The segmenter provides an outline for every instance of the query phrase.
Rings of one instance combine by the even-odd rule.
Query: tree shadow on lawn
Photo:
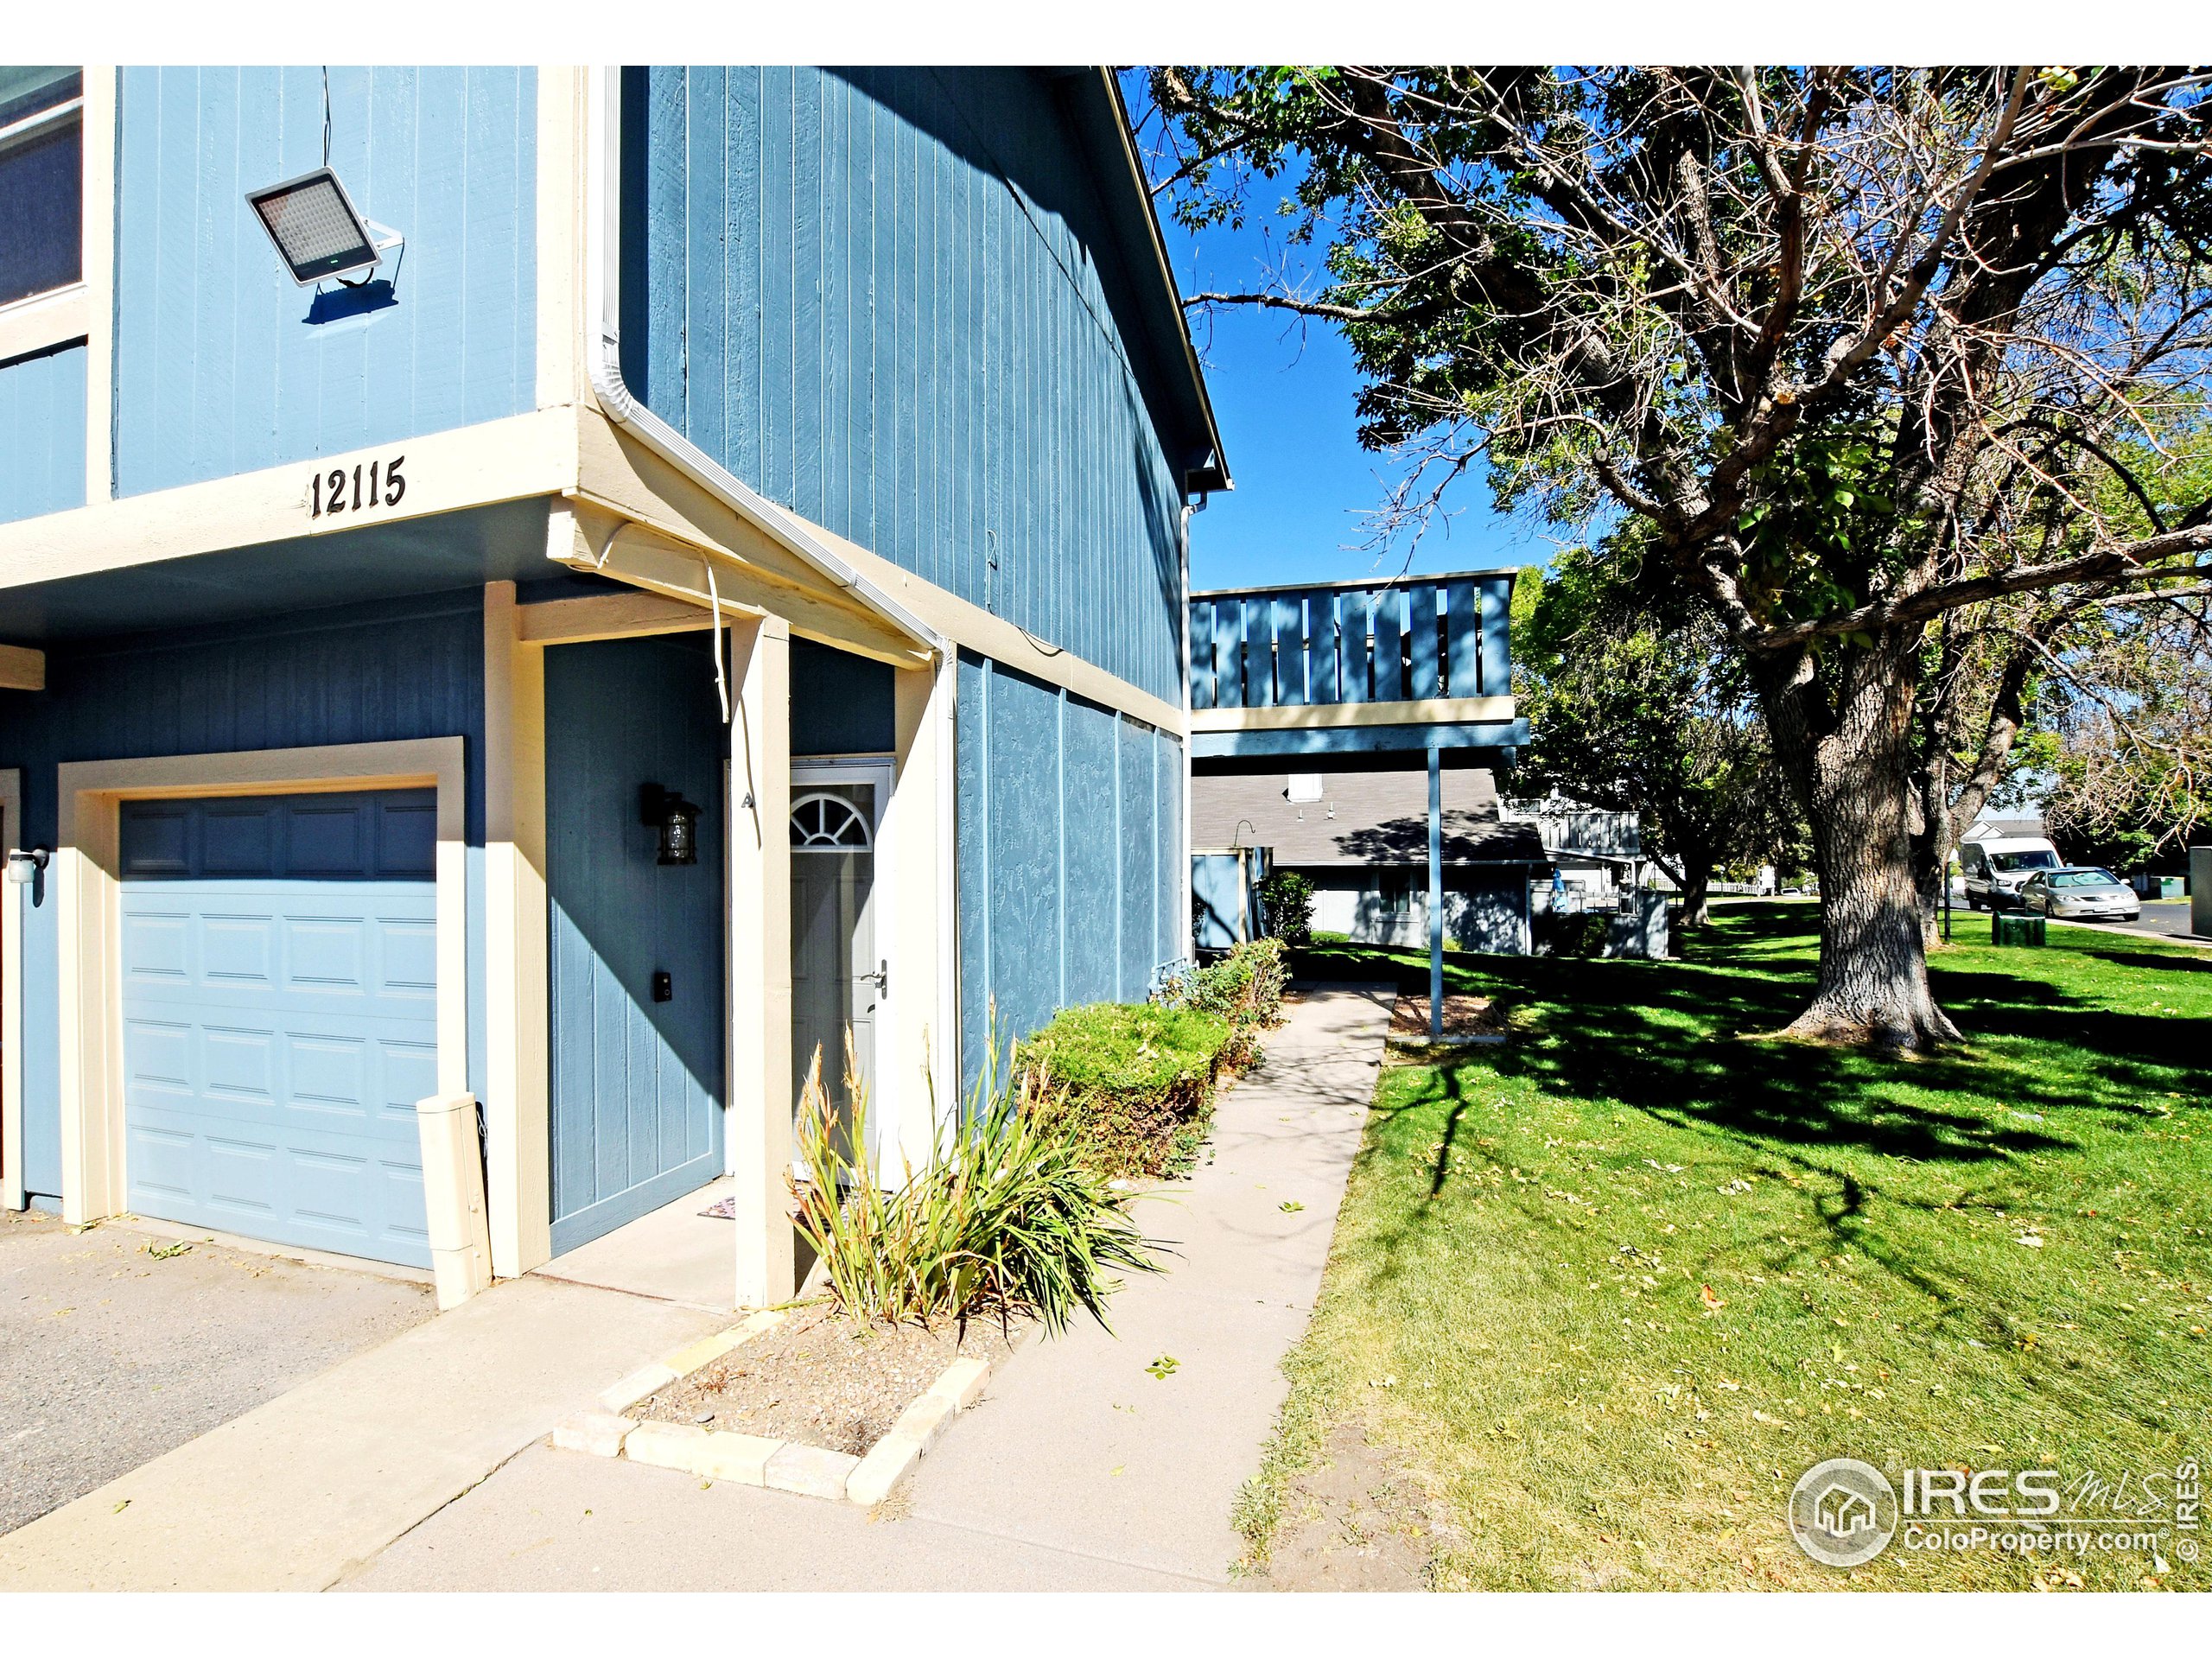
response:
[[[1806,915],[1737,911],[1681,959],[1658,963],[1449,954],[1451,984],[1534,1008],[1537,1031],[1439,1071],[1452,1104],[1431,1172],[1431,1196],[1442,1192],[1465,1100],[1461,1074],[1520,1080],[1549,1096],[1635,1110],[1656,1122],[1729,1141],[1847,1186],[1830,1225],[1847,1234],[1871,1194],[1917,1209],[1948,1209],[1964,1196],[1958,1182],[1915,1179],[1932,1168],[1994,1170],[2022,1156],[2078,1150],[2064,1127],[2069,1115],[2102,1111],[2126,1119],[2164,1118],[2176,1076],[2206,1069],[2198,1021],[2119,1011],[2046,979],[1980,967],[1940,969],[1939,993],[1987,1047],[1911,1062],[1789,1041],[1738,1041],[1739,1034],[1779,1029],[1804,1005],[1812,969]],[[1357,950],[1306,952],[1301,970],[1322,969],[1329,957],[1360,977],[1395,969],[1403,989],[1426,994],[1426,964],[1407,955]],[[2072,1066],[2033,1047],[2054,1044],[2081,1050]],[[1433,1107],[1435,1095],[1396,1109]]]

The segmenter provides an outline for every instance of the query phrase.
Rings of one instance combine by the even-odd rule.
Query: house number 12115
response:
[[[311,518],[383,506],[397,506],[405,493],[406,481],[401,472],[405,460],[404,454],[382,463],[376,461],[316,472],[311,479]]]

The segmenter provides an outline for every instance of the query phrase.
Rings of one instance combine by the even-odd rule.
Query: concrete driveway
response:
[[[0,1211],[0,1534],[7,1533],[432,1317],[436,1308],[427,1284],[340,1268],[311,1266],[200,1241],[162,1257],[178,1241],[113,1222],[79,1235],[48,1216]]]

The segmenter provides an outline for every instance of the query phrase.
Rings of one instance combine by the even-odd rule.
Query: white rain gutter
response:
[[[588,98],[587,231],[598,238],[598,247],[587,252],[588,309],[596,326],[588,327],[589,378],[603,410],[618,425],[759,531],[792,553],[821,576],[945,661],[953,656],[953,644],[835,553],[795,517],[751,488],[634,397],[625,383],[620,360],[620,202],[619,187],[622,72],[619,67],[593,71]]]

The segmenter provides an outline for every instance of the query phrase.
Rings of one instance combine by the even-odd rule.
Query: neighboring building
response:
[[[2020,839],[2046,838],[2045,824],[2040,814],[2003,814],[1985,812],[1976,819],[1961,837],[1961,842]]]
[[[963,1088],[988,1047],[1080,1001],[1140,995],[1188,946],[1183,639],[1187,503],[1228,479],[1114,80],[1105,70],[376,69],[0,70],[0,844],[18,852],[0,910],[3,1197],[86,1222],[126,1211],[393,1262],[428,1256],[416,1102],[470,1094],[481,1104],[493,1267],[517,1274],[731,1170],[738,1176],[741,1294],[772,1301],[793,1288],[785,1196],[795,1079],[815,1043],[855,1030],[882,1137],[918,1155]],[[270,207],[302,281],[289,273],[245,195],[315,172],[326,152],[365,225],[312,179]]]
[[[1193,923],[1200,948],[1222,947],[1249,925],[1239,900],[1258,866],[1304,872],[1318,888],[1315,925],[1371,941],[1528,950],[1529,875],[1549,864],[1535,829],[1501,820],[1493,775],[1529,738],[1511,698],[1509,628],[1511,569],[1335,585],[1212,590],[1191,596],[1192,843],[1200,910]]]
[[[1192,781],[1193,848],[1264,847],[1266,871],[1295,870],[1314,886],[1313,927],[1363,942],[1426,949],[1428,940],[1427,779],[1424,757],[1421,770],[1297,772],[1200,772]],[[1521,952],[1529,949],[1530,879],[1552,868],[1535,824],[1503,820],[1489,770],[1456,768],[1441,772],[1441,837],[1445,937],[1453,949]]]

